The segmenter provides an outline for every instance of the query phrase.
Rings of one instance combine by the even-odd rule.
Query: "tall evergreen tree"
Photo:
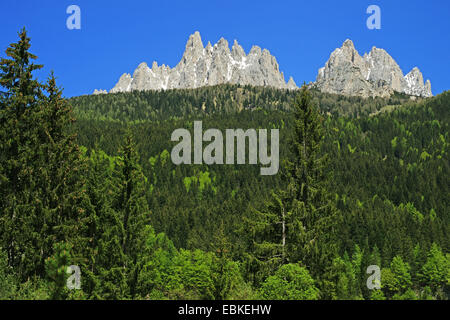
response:
[[[300,241],[298,249],[291,253],[291,258],[300,260],[312,270],[313,277],[325,272],[325,267],[331,264],[332,259],[337,253],[335,237],[339,214],[334,204],[332,195],[329,191],[330,172],[326,169],[328,164],[327,155],[323,154],[321,149],[324,136],[322,125],[322,118],[317,108],[312,103],[312,98],[305,84],[293,103],[294,115],[294,129],[291,147],[293,155],[292,161],[287,161],[286,166],[287,175],[289,183],[286,191],[283,196],[294,216],[300,229]]]
[[[91,253],[86,255],[87,261],[87,267],[84,271],[83,289],[93,298],[100,298],[101,291],[98,289],[101,285],[101,281],[98,276],[101,270],[115,264],[115,260],[117,257],[112,254],[113,252],[108,250],[106,233],[111,225],[116,225],[117,221],[115,220],[116,214],[111,207],[111,199],[113,194],[112,181],[112,172],[114,168],[114,158],[110,157],[96,146],[95,150],[91,150],[89,156],[87,156],[87,149],[85,149],[86,156],[89,160],[89,168],[87,176],[87,194],[93,208],[93,212],[87,232],[89,236],[89,244],[88,248]]]
[[[41,124],[39,128],[39,156],[34,162],[39,173],[36,177],[39,186],[36,196],[39,222],[38,227],[42,228],[40,238],[42,255],[41,259],[45,259],[52,250],[53,243],[63,241],[71,243],[74,249],[74,257],[73,264],[86,265],[87,261],[84,257],[88,257],[92,252],[88,250],[92,239],[89,230],[92,223],[94,211],[87,194],[85,177],[87,172],[87,163],[75,141],[76,136],[70,133],[70,128],[74,120],[71,107],[62,96],[62,91],[57,87],[55,78],[52,71],[45,86],[47,94],[40,105],[38,116]]]
[[[121,217],[123,222],[123,233],[121,239],[122,249],[127,258],[123,266],[129,270],[128,280],[131,296],[135,295],[135,288],[140,267],[137,263],[140,255],[142,254],[147,236],[145,226],[149,224],[150,220],[150,212],[147,200],[145,196],[146,190],[146,179],[139,164],[139,159],[135,144],[130,131],[126,136],[119,160],[119,164],[115,173],[118,183],[118,196],[112,207],[121,213]]]
[[[321,152],[321,145],[323,138],[323,133],[321,125],[322,119],[317,109],[312,105],[311,96],[307,88],[303,86],[293,103],[294,118],[294,127],[291,145],[293,156],[291,161],[286,161],[284,171],[287,182],[287,188],[272,193],[272,199],[263,211],[252,210],[255,214],[246,219],[248,225],[247,229],[252,237],[252,256],[254,261],[268,265],[263,261],[269,261],[274,267],[278,263],[292,263],[300,261],[310,268],[314,276],[321,274],[325,271],[325,266],[330,266],[332,259],[337,252],[333,242],[333,236],[338,215],[328,190],[327,159]]]
[[[135,297],[137,280],[141,267],[139,263],[141,254],[145,252],[145,245],[149,230],[146,226],[150,220],[150,213],[145,195],[146,179],[139,164],[138,155],[130,132],[128,132],[114,167],[113,176],[111,209],[107,211],[108,221],[104,221],[105,227],[99,243],[99,268],[100,278],[103,282],[102,286],[106,290],[105,297],[110,298],[116,298]]]
[[[283,264],[290,260],[289,255],[299,242],[299,228],[295,224],[295,220],[292,211],[288,211],[288,207],[280,194],[272,192],[271,199],[267,201],[263,210],[258,210],[252,207],[249,214],[244,217],[243,231],[250,237],[250,254],[247,255],[247,272],[252,274],[254,284],[257,285],[267,276],[275,271]]]
[[[0,88],[4,90],[0,96],[0,155],[0,212],[0,244],[7,252],[9,266],[15,270],[22,279],[31,273],[36,262],[36,253],[30,248],[31,242],[30,237],[38,231],[33,229],[34,205],[31,193],[33,185],[33,177],[35,173],[33,169],[33,161],[36,154],[37,137],[36,126],[33,122],[42,94],[42,85],[34,78],[32,73],[43,66],[32,63],[37,57],[29,52],[30,41],[24,28],[19,33],[19,41],[10,45],[5,54],[10,58],[2,58],[0,62]]]
[[[52,255],[54,242],[72,242],[77,249],[85,247],[85,243],[80,243],[82,230],[90,216],[89,200],[84,194],[83,182],[81,178],[83,166],[79,149],[75,142],[75,137],[67,132],[73,121],[71,106],[62,97],[62,91],[57,87],[55,78],[52,73],[45,85],[32,78],[32,71],[42,68],[30,61],[37,58],[28,51],[30,44],[25,30],[21,30],[18,44],[12,44],[6,54],[13,59],[2,59],[0,63],[1,70],[0,79],[2,87],[6,89],[1,98],[0,121],[0,137],[7,143],[1,145],[0,168],[0,190],[3,201],[1,203],[1,231],[0,235],[3,247],[7,250],[9,263],[18,273],[21,280],[33,275],[43,276],[45,272],[45,259]],[[79,255],[75,263],[82,263]]]

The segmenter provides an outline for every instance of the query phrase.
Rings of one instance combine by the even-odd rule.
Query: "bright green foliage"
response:
[[[396,294],[391,298],[394,300],[417,300],[418,298],[415,292],[410,288],[408,288],[405,293],[401,294]]]
[[[450,280],[450,263],[449,256],[444,256],[441,250],[437,244],[433,243],[433,244],[430,250],[425,264],[424,264],[420,273],[420,277],[424,283],[434,289],[442,287],[445,285],[449,286]]]
[[[398,256],[393,258],[389,268],[383,269],[381,273],[381,285],[382,287],[388,295],[392,296],[392,294],[401,294],[405,293],[412,283],[411,281],[410,268],[409,264],[404,262],[402,258]]]
[[[212,299],[214,288],[211,273],[212,256],[205,254],[199,250],[194,252],[182,250],[178,252],[171,253],[160,249],[158,249],[146,263],[139,277],[140,293],[148,295],[147,298],[186,299]]]
[[[49,287],[48,282],[41,278],[37,277],[33,277],[22,283],[20,285],[14,295],[11,299],[22,300],[47,300],[52,298],[51,293]]]
[[[386,300],[386,297],[384,295],[382,290],[373,290],[370,296],[370,300]]]
[[[206,253],[199,250],[191,251],[182,249],[178,251],[163,233],[157,235],[150,229],[143,256],[141,261],[144,266],[139,274],[137,291],[142,298],[151,299],[231,299],[241,294],[240,289],[245,289],[245,284],[242,279],[238,264],[227,258],[225,241],[216,254]]]
[[[357,244],[351,257],[346,253],[341,257],[336,257],[333,261],[331,267],[327,269],[325,276],[325,286],[323,290],[323,294],[326,294],[328,299],[347,300],[358,300],[363,298],[363,294],[362,289],[366,288],[366,282],[367,276],[364,268],[367,262],[363,261],[364,253]],[[375,257],[371,257],[372,260],[377,258],[377,250],[374,250]],[[376,263],[369,263],[371,264],[377,264]]]
[[[425,286],[427,287],[424,287],[419,297],[420,300],[433,300],[436,298],[432,296],[434,295],[433,294],[431,288],[429,286]]]
[[[45,264],[46,274],[50,280],[51,288],[51,299],[65,299],[68,294],[67,283],[68,276],[67,271],[67,267],[70,266],[72,246],[66,243],[56,243],[54,246],[54,255],[46,259]]]
[[[212,180],[210,176],[210,172],[206,171],[206,172],[199,171],[195,176],[188,177],[184,177],[183,182],[188,193],[191,189],[191,185],[193,184],[197,184],[199,192],[202,193],[205,188],[210,187],[213,192],[216,193],[217,191],[212,182]]]
[[[261,295],[263,299],[284,300],[315,300],[319,298],[319,291],[316,287],[314,282],[307,269],[297,264],[286,264],[279,268],[273,276],[268,277],[261,287]]]
[[[225,233],[223,220],[221,222],[217,233],[215,236],[215,255],[213,259],[212,277],[214,284],[214,292],[213,294],[215,299],[222,300],[230,299],[236,296],[244,287],[244,283],[239,265],[239,263],[231,260],[231,253],[232,245],[227,237]]]
[[[8,265],[7,256],[6,252],[0,249],[0,300],[5,300],[14,298],[15,291],[17,290],[17,281],[14,277],[11,269]]]

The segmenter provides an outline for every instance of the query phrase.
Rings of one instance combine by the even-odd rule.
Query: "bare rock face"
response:
[[[293,78],[291,76],[287,84],[287,86],[289,90],[293,90],[298,89],[298,88]]]
[[[123,74],[110,93],[121,92],[183,88],[193,88],[228,83],[245,85],[266,86],[287,89],[297,89],[296,85],[292,77],[287,84],[275,58],[268,50],[253,46],[248,56],[235,39],[231,51],[227,40],[221,38],[213,47],[210,42],[204,47],[199,31],[194,33],[188,38],[182,60],[172,69],[166,65],[159,66],[154,61],[151,69],[145,62],[140,64],[133,74]]]
[[[406,93],[410,95],[419,96],[431,96],[431,84],[430,79],[426,81],[425,85],[424,85],[422,73],[420,71],[417,67],[415,67],[405,76],[405,80],[407,85],[405,92]]]
[[[235,39],[230,51],[229,42],[222,37],[214,46],[209,43],[204,47],[199,31],[189,36],[184,53],[179,63],[173,68],[164,65],[160,66],[154,61],[151,68],[144,62],[139,65],[132,75],[125,73],[121,77],[110,93],[148,90],[161,90],[183,88],[195,88],[226,83],[260,86],[267,86],[284,89],[294,90],[298,88],[291,76],[287,84],[275,57],[267,50],[254,45],[247,55],[243,49]],[[324,92],[367,97],[387,97],[395,92],[399,92],[418,97],[428,97],[432,96],[430,80],[424,82],[422,74],[416,66],[405,76],[397,63],[385,50],[373,47],[370,52],[361,56],[355,48],[353,42],[347,39],[340,48],[334,50],[323,68],[320,68],[315,82],[309,85],[315,87]],[[104,90],[96,90],[93,94],[104,94]]]
[[[373,47],[369,54],[365,53],[362,58],[354,47],[352,40],[346,40],[341,47],[334,50],[323,68],[319,69],[316,81],[314,85],[320,90],[324,92],[348,95],[354,95],[366,97],[373,96],[387,97],[395,91],[412,95],[426,97],[432,96],[431,87],[429,80],[424,84],[422,75],[419,69],[415,68],[405,76],[396,62],[385,50]]]
[[[95,89],[93,93],[95,95],[103,94],[107,94],[108,92],[105,90],[99,90]]]
[[[365,68],[365,61],[357,52],[351,40],[346,40],[341,48],[337,48],[331,55],[324,67],[319,70],[316,82],[317,87],[324,92],[342,94],[368,96],[371,90],[370,84],[366,81]]]
[[[113,89],[110,90],[110,93],[121,92],[125,92],[130,90],[131,86],[132,79],[130,74],[126,74],[125,72],[120,78],[118,82]]]

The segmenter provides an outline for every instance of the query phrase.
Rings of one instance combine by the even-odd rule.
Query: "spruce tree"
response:
[[[0,96],[0,155],[0,210],[0,246],[6,250],[8,258],[8,265],[14,269],[22,280],[31,273],[36,262],[36,254],[31,247],[31,237],[38,231],[33,229],[33,225],[35,216],[32,192],[34,172],[33,161],[36,155],[37,136],[36,123],[33,123],[42,94],[42,86],[33,76],[34,71],[43,67],[32,62],[38,57],[29,52],[30,41],[24,28],[19,33],[19,41],[10,45],[6,52],[7,58],[2,58],[0,62],[0,88],[4,90]]]
[[[328,190],[327,157],[322,154],[321,147],[323,138],[322,119],[317,109],[312,105],[311,96],[305,84],[294,100],[292,107],[294,115],[294,126],[290,143],[293,161],[284,161],[283,172],[287,186],[281,190],[276,190],[263,211],[251,210],[254,214],[245,220],[247,224],[245,230],[252,237],[251,258],[254,267],[253,272],[263,267],[267,269],[266,274],[281,264],[300,262],[306,266],[314,277],[323,274],[337,252],[334,238],[338,215]]]
[[[84,271],[83,289],[93,298],[100,298],[102,282],[99,278],[100,271],[115,263],[115,258],[108,249],[106,242],[106,233],[111,226],[118,223],[112,223],[116,214],[111,207],[111,199],[113,194],[112,181],[112,171],[114,167],[114,158],[107,156],[96,144],[94,150],[90,150],[90,156],[85,155],[89,160],[89,168],[87,176],[87,193],[94,212],[91,217],[89,227],[87,231],[90,240],[88,246],[90,253],[86,254],[87,262],[87,267]]]
[[[214,288],[214,298],[220,300],[228,299],[231,292],[233,291],[234,287],[239,280],[237,277],[237,272],[234,272],[235,263],[231,261],[231,244],[225,233],[223,220],[221,220],[217,231],[214,237],[214,248],[215,253],[212,265]]]
[[[264,210],[258,210],[254,208],[250,208],[250,213],[244,217],[244,231],[251,239],[250,252],[247,256],[247,264],[248,272],[252,274],[254,284],[257,285],[267,276],[271,274],[289,260],[288,254],[299,241],[297,230],[293,217],[292,212],[287,210],[288,208],[279,193],[272,191],[270,200],[266,202]]]
[[[37,58],[28,51],[30,44],[25,30],[21,30],[18,44],[12,44],[6,54],[13,59],[2,59],[0,63],[1,70],[0,79],[2,87],[6,89],[1,98],[0,121],[0,136],[6,143],[1,145],[0,167],[1,216],[1,238],[2,246],[7,249],[9,265],[15,269],[22,280],[34,275],[41,276],[45,275],[45,261],[53,252],[53,242],[70,242],[79,253],[74,255],[73,264],[82,264],[81,249],[86,247],[87,241],[84,231],[91,214],[89,200],[85,194],[83,176],[84,165],[74,136],[68,132],[73,121],[71,106],[62,97],[62,92],[57,86],[53,72],[45,85],[32,78],[32,72],[42,67],[30,61]]]
[[[294,101],[294,128],[291,146],[294,161],[287,161],[286,168],[289,183],[286,192],[282,195],[289,206],[295,220],[294,224],[300,228],[300,240],[298,248],[294,248],[295,251],[291,252],[291,259],[299,260],[309,267],[313,276],[321,275],[330,264],[337,252],[336,241],[336,227],[339,222],[339,213],[335,207],[332,195],[329,190],[330,173],[327,169],[328,161],[327,155],[322,153],[321,147],[324,135],[322,124],[322,118],[317,108],[312,103],[311,94],[304,85]]]
[[[47,94],[40,105],[39,112],[37,117],[41,124],[39,128],[39,155],[34,162],[39,173],[36,177],[39,187],[36,192],[38,219],[37,228],[41,228],[40,237],[35,241],[41,245],[41,259],[45,259],[48,255],[52,254],[54,243],[63,241],[70,244],[73,249],[71,253],[72,257],[71,263],[79,266],[83,271],[87,271],[90,265],[89,260],[93,253],[93,237],[91,232],[92,226],[95,222],[95,212],[87,193],[86,177],[87,173],[87,162],[76,142],[76,136],[71,131],[74,119],[71,105],[62,96],[62,90],[57,87],[55,76],[52,71],[44,87]]]
[[[99,242],[99,272],[105,297],[114,299],[129,297],[133,298],[136,292],[136,284],[141,267],[139,263],[141,255],[145,252],[145,245],[149,229],[145,227],[149,224],[150,212],[145,195],[146,179],[139,164],[138,154],[130,132],[127,133],[115,165],[112,179],[112,197],[111,208],[108,212],[108,221],[104,223],[107,225]]]

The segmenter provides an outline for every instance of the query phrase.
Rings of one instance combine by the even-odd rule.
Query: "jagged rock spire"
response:
[[[316,81],[314,85],[323,92],[351,95],[370,96],[388,96],[395,91],[417,96],[427,97],[432,96],[431,89],[431,85],[429,80],[424,84],[422,75],[418,68],[414,68],[411,72],[404,76],[402,71],[393,58],[383,49],[373,47],[369,54],[365,53],[362,58],[355,48],[353,42],[347,38],[341,47],[333,51],[324,67],[319,69]]]
[[[248,56],[235,39],[231,51],[227,39],[221,38],[213,47],[210,42],[204,48],[200,33],[197,31],[188,38],[183,56],[180,62],[172,69],[164,65],[160,66],[154,61],[151,70],[146,63],[141,63],[134,72],[132,77],[128,74],[122,75],[118,82],[110,92],[126,92],[136,90],[165,89],[178,88],[193,88],[224,83],[248,84],[258,86],[269,86],[277,88],[286,88],[293,89],[297,88],[294,81],[285,82],[284,75],[280,72],[276,58],[272,56],[268,50],[262,50],[258,46],[253,46]]]

